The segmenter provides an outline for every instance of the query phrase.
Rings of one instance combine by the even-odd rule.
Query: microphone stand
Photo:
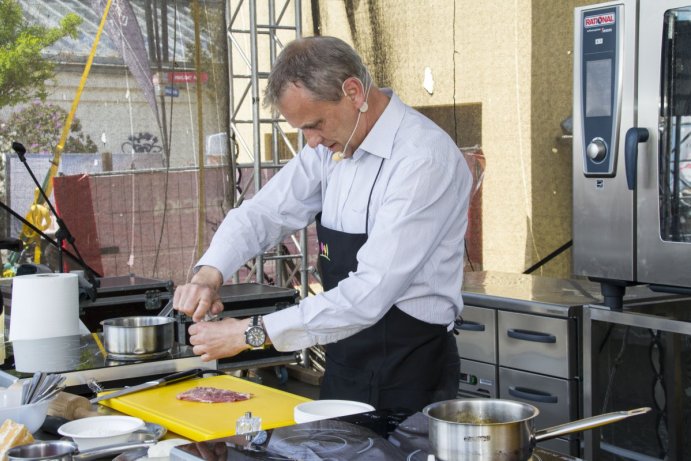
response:
[[[25,157],[26,149],[20,142],[12,142],[12,148],[17,154],[20,160],[25,166],[31,177],[56,219],[58,225],[58,229],[55,234],[57,242],[59,271],[64,273],[63,260],[63,252],[64,254],[63,244],[65,240],[70,243],[76,254],[76,260],[80,265],[86,269],[86,275],[89,281],[94,287],[98,287],[99,283],[94,276],[95,271],[88,266],[82,257],[74,242],[74,238],[69,231],[65,223],[58,214],[28,164]],[[37,230],[34,225],[29,225],[33,230]],[[22,222],[27,223],[27,221],[21,218]],[[42,236],[47,237],[43,233],[39,231]]]
[[[52,238],[43,232],[33,224],[27,220],[8,206],[4,202],[0,201],[0,207],[10,213],[14,217],[38,234],[49,243],[58,249],[58,243]],[[102,275],[89,266],[84,260],[79,258],[68,250],[64,250],[66,255],[75,262],[85,268],[85,271],[98,277],[101,277]]]

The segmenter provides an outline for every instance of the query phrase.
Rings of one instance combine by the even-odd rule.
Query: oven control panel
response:
[[[581,88],[581,112],[574,117],[580,117],[583,129],[582,152],[573,154],[582,156],[585,177],[610,177],[616,175],[617,138],[621,93],[621,53],[623,26],[620,22],[620,17],[623,11],[623,6],[612,6],[581,11],[580,45],[581,73],[575,76],[578,81],[576,86]]]

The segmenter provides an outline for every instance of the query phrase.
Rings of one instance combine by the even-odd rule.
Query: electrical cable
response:
[[[529,274],[531,273],[557,256],[568,249],[573,245],[573,240],[570,240],[546,256],[536,263],[531,266],[522,273],[524,274]]]
[[[133,273],[134,258],[135,224],[136,219],[135,208],[136,198],[135,176],[130,174],[130,177],[131,211],[130,212],[131,220],[129,240],[129,255],[126,264],[129,268],[129,272]],[[130,155],[132,156],[131,165],[132,167],[134,164],[134,157],[135,153],[134,142],[134,123],[133,110],[129,78],[129,72],[126,68],[124,72],[126,88],[126,98],[128,111],[130,130],[130,137],[133,141]],[[113,223],[113,235],[117,235],[115,232],[115,224],[116,220],[114,218]],[[125,49],[124,44],[121,49]],[[124,41],[124,37],[120,38]]]
[[[665,362],[665,351],[660,337],[662,332],[648,329],[651,339],[649,347],[649,356],[650,364],[654,374],[652,385],[652,399],[656,412],[656,437],[660,451],[658,454],[659,459],[666,459],[668,448],[666,443],[667,425],[667,401],[664,362]],[[657,397],[656,388],[659,384],[661,391],[661,403]]]
[[[605,413],[609,405],[609,401],[611,397],[611,393],[613,388],[613,384],[616,372],[619,366],[624,362],[623,358],[624,354],[628,341],[628,337],[630,330],[630,325],[625,327],[621,345],[619,350],[611,366],[607,384],[601,413]]]
[[[524,161],[524,138],[523,131],[519,128],[523,126],[523,117],[525,111],[521,110],[521,97],[522,85],[518,82],[522,81],[520,73],[519,57],[524,54],[518,49],[521,42],[519,35],[519,21],[520,15],[516,13],[523,7],[518,0],[514,0],[514,34],[513,41],[516,45],[513,55],[514,73],[514,89],[516,114],[517,140],[517,148],[518,162],[520,169],[520,177],[523,188],[523,194],[525,213],[528,224],[528,237],[534,253],[540,259],[538,247],[535,237],[535,233],[533,227],[533,219],[530,219],[531,215],[529,208],[531,201],[531,197],[526,172],[529,168]]]
[[[456,76],[457,78],[456,69],[456,0],[454,0],[453,3],[452,26],[452,75],[453,87],[452,94],[452,104],[454,127],[454,142],[458,147],[458,123],[456,107]],[[464,252],[465,258],[470,267],[471,271],[475,271],[475,269],[468,250],[467,239],[464,238]]]
[[[173,122],[173,115],[174,101],[172,93],[170,99],[169,126],[167,144],[164,151],[166,156],[166,163],[164,180],[163,207],[161,223],[152,269],[152,277],[156,277],[157,273],[158,264],[166,221],[168,208],[169,181],[170,171],[170,159],[172,142]],[[175,0],[173,12],[174,17],[173,26],[173,50],[172,54],[173,60],[173,71],[175,67],[177,47],[177,33],[178,5],[177,0]],[[161,110],[165,112],[165,105]]]
[[[598,349],[598,354],[601,354],[614,328],[615,323],[610,323],[606,332],[602,340]]]

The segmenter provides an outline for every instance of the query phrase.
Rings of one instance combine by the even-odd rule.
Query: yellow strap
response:
[[[93,332],[95,333],[91,333],[92,336],[94,340],[97,345],[99,350],[104,358],[107,358],[107,353],[97,333]]]
[[[81,95],[85,86],[103,29],[106,23],[107,16],[112,2],[112,0],[108,0],[95,37],[86,65],[84,69],[78,89],[70,111],[63,127],[61,137],[56,147],[51,165],[43,183],[43,189],[46,193],[46,196],[50,196],[52,189],[52,178],[57,174],[61,156],[66,140],[69,135],[73,119],[79,103]],[[43,199],[40,196],[35,199],[34,203],[41,203]]]
[[[113,0],[108,0],[106,5],[84,70],[81,79],[75,98],[62,130],[61,138],[55,150],[51,164],[42,185],[43,189],[48,197],[52,192],[52,180],[57,173],[65,143],[69,134],[72,122],[78,106],[80,98],[87,80],[102,32],[105,26],[109,10]],[[32,242],[36,243],[34,251],[34,261],[40,264],[40,237],[32,230],[24,224],[20,237],[24,242],[28,244]],[[44,199],[36,190],[34,195],[34,199],[27,215],[34,215],[35,211],[34,206],[41,205]],[[43,218],[43,211],[39,211],[40,216],[34,218],[40,223]],[[18,258],[19,253],[9,259],[14,263]]]
[[[34,191],[34,201],[25,217],[26,221],[42,232],[46,231],[52,225],[52,219],[50,209],[44,205],[35,203],[39,194],[38,187]],[[37,264],[41,264],[41,236],[33,228],[26,224],[23,224],[20,236],[25,243],[25,248],[33,247],[33,261]],[[14,274],[14,270],[12,270],[12,277]]]

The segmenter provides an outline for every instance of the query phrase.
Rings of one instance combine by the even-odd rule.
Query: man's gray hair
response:
[[[357,52],[345,42],[335,37],[323,36],[315,36],[297,39],[289,43],[279,55],[274,64],[269,75],[263,103],[265,107],[275,108],[287,85],[293,83],[302,86],[311,92],[316,100],[337,101],[343,96],[342,85],[345,80],[351,77],[358,77],[366,89],[371,84],[370,77],[366,68]]]

